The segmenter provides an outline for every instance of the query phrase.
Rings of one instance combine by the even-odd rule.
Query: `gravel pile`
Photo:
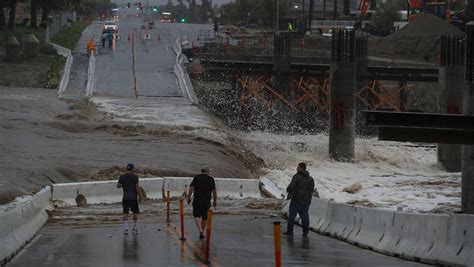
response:
[[[430,14],[422,14],[403,28],[384,38],[371,38],[369,41],[369,53],[373,55],[388,57],[395,57],[395,59],[405,59],[418,60],[432,63],[436,62],[441,36],[448,34],[452,35],[463,34],[462,32],[442,19]]]

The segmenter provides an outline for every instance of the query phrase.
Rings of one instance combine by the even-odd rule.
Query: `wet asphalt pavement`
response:
[[[205,240],[200,240],[191,216],[193,206],[184,204],[185,220],[184,230],[186,241],[180,241],[179,198],[172,198],[170,206],[170,222],[166,222],[166,206],[164,200],[147,200],[140,203],[139,227],[141,232],[137,235],[133,234],[124,235],[121,220],[121,203],[82,206],[84,207],[69,206],[57,208],[51,215],[50,219],[30,245],[29,245],[9,263],[6,267],[27,266],[205,266]],[[248,199],[236,200],[218,197],[217,206],[213,211],[210,258],[211,262],[210,266],[275,266],[274,241],[274,221],[281,221],[281,232],[285,231],[286,223],[280,216],[280,211],[283,201],[274,199]],[[282,266],[422,266],[421,264],[387,256],[359,248],[337,240],[311,232],[308,238],[303,238],[301,228],[295,225],[294,237],[281,236]],[[133,224],[129,222],[130,229]]]
[[[48,224],[28,247],[8,264],[7,267],[26,266],[204,266],[205,242],[199,239],[197,231],[190,216],[185,216],[185,241],[180,241],[180,226],[177,215],[173,215],[169,224],[162,217],[140,224],[141,233],[124,235],[120,224],[106,225],[99,223],[85,227],[63,227],[53,224]],[[211,238],[210,266],[275,266],[274,247],[273,222],[280,218],[271,218],[267,215],[252,216],[244,215],[214,215]],[[423,266],[420,264],[382,255],[366,250],[311,232],[308,238],[301,237],[301,228],[296,228],[294,237],[281,236],[282,266]],[[282,220],[282,231],[287,223]]]

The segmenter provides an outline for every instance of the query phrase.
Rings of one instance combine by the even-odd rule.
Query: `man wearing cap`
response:
[[[139,190],[139,180],[138,176],[134,173],[135,169],[133,162],[127,165],[127,172],[120,176],[117,184],[117,188],[122,188],[123,190],[122,207],[123,205],[123,220],[124,234],[128,234],[128,216],[130,209],[133,214],[133,227],[132,232],[136,234],[139,233],[137,223],[139,210],[138,201],[140,197]]]
[[[215,182],[213,177],[209,175],[210,170],[208,166],[204,165],[201,169],[201,174],[195,176],[191,182],[189,191],[187,197],[188,205],[191,201],[191,196],[194,192],[193,205],[193,216],[197,227],[200,234],[198,238],[203,239],[204,237],[203,233],[206,227],[207,223],[207,212],[211,205],[211,192],[213,199],[213,207],[216,208],[216,202],[217,196]]]

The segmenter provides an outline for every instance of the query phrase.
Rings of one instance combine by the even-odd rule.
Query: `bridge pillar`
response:
[[[290,36],[284,33],[280,33],[274,36],[273,62],[272,85],[273,89],[280,94],[288,92],[291,81],[291,40]]]
[[[337,29],[333,29],[332,40],[332,47],[330,73],[330,81],[331,85],[330,96],[330,119],[329,142],[329,154],[331,158],[340,161],[350,161],[354,159],[355,150],[354,146],[355,132],[355,100],[354,96],[355,92],[356,82],[355,47],[355,32]]]
[[[364,35],[363,31],[358,30],[356,33],[355,45],[356,69],[356,90],[360,90],[369,81],[367,80],[368,74],[368,59],[367,55],[368,47],[368,41],[367,36]],[[373,96],[372,92],[369,96],[369,91],[367,91],[366,95],[363,96],[368,100],[370,99],[368,98]],[[366,107],[358,109],[364,109]]]
[[[454,36],[444,35],[441,40],[441,59],[439,71],[439,85],[441,90],[440,99],[440,109],[441,113],[456,114],[461,114],[463,110],[463,96],[466,86],[463,77],[465,73],[465,67],[464,62],[465,58],[464,51],[464,36]],[[448,172],[460,172],[462,169],[462,145],[452,144],[438,144],[438,161],[443,164]]]
[[[462,191],[461,195],[462,201],[462,213],[474,214],[474,145],[464,145],[463,148],[462,173]],[[466,54],[466,81],[468,85],[466,88],[464,96],[464,115],[474,116],[474,82],[473,84],[474,76],[474,22],[470,21],[466,26],[466,34],[467,38],[466,47],[467,45]]]

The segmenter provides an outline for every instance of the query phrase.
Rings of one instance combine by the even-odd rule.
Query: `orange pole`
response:
[[[183,241],[187,239],[184,236],[184,203],[183,199],[180,199],[180,215],[181,231],[181,236],[180,240]]]
[[[274,227],[274,235],[275,253],[275,259],[276,267],[281,267],[281,228],[280,223],[279,221],[275,221],[274,223],[273,221]]]
[[[167,190],[166,198],[167,214],[167,221],[170,221],[170,192],[171,191]]]
[[[205,262],[209,262],[210,250],[211,229],[212,227],[212,210],[210,209],[208,209],[207,229],[206,232],[206,245],[205,258]]]

